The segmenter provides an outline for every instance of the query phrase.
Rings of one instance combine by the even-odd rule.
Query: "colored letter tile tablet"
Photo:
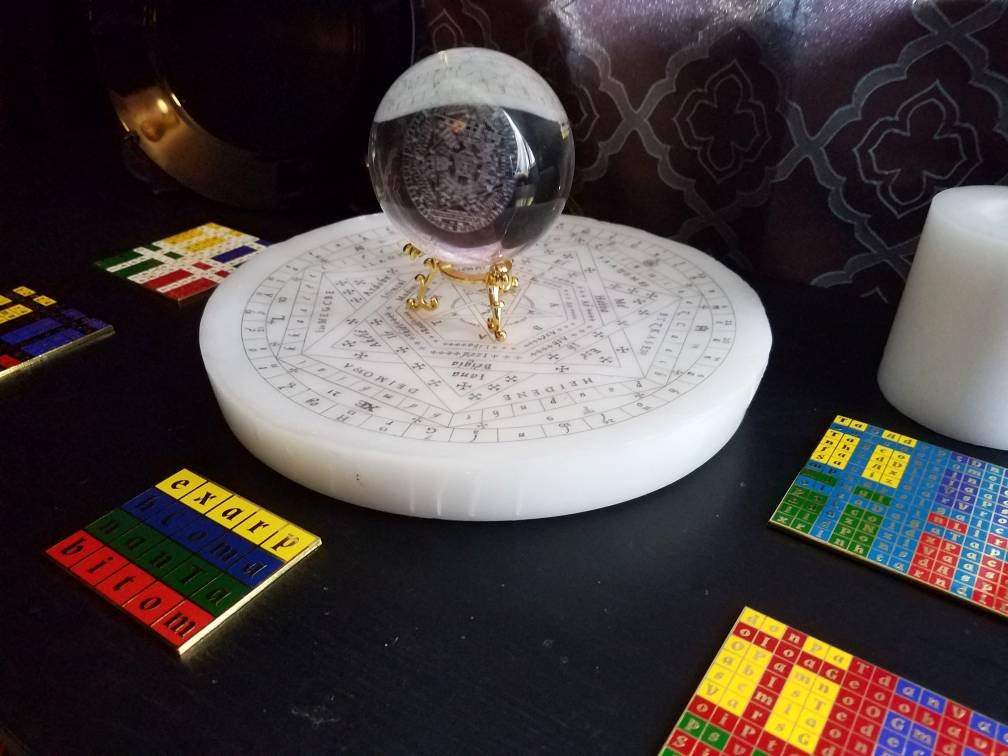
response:
[[[322,544],[320,538],[201,476],[184,468],[51,547],[46,553],[78,579],[134,617],[170,643],[181,654],[205,637],[279,576]]]
[[[928,756],[1008,756],[1008,726],[747,607],[744,609],[662,749],[659,756],[710,756],[723,753],[733,756]]]
[[[1008,469],[843,416],[837,416],[771,517],[770,523],[1008,617]]]
[[[163,296],[181,303],[208,292],[237,268],[267,246],[263,240],[214,223],[208,223],[158,241],[97,261],[97,266],[113,274],[155,291]]]
[[[88,316],[26,286],[22,285],[10,290],[0,290],[0,379],[23,369],[34,366],[59,354],[114,334],[112,326],[100,320]]]

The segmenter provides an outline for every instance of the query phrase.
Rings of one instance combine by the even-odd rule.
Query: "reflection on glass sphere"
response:
[[[532,68],[505,54],[480,48],[457,48],[434,54],[414,65],[396,80],[380,103],[371,130],[368,162],[373,186],[383,210],[405,236],[425,252],[462,267],[487,267],[498,260],[509,258],[544,235],[562,211],[570,190],[575,153],[567,115],[552,89]]]

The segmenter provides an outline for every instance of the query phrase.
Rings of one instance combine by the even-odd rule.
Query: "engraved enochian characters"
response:
[[[467,233],[477,231],[493,223],[510,204],[515,191],[518,142],[512,123],[501,108],[484,105],[437,108],[412,116],[406,129],[401,169],[405,188],[414,207],[424,218],[437,227],[453,233]]]
[[[695,262],[700,255],[669,241],[627,229],[575,218],[562,218],[555,234],[543,241],[528,265],[527,283],[513,305],[513,333],[506,345],[490,348],[487,334],[474,326],[479,320],[477,294],[466,288],[444,287],[444,315],[419,317],[401,308],[401,296],[413,287],[412,268],[403,265],[393,231],[383,216],[372,216],[285,263],[264,279],[250,296],[243,318],[244,351],[254,370],[279,394],[336,424],[408,439],[459,443],[516,441],[592,431],[646,414],[678,400],[719,371],[737,336],[735,315],[726,291]]]
[[[411,66],[388,90],[376,112],[369,139],[368,165],[377,200],[401,236],[424,254],[457,267],[485,270],[515,256],[546,234],[560,215],[570,190],[574,166],[574,148],[569,119],[552,89],[538,73],[517,59],[492,50],[459,48],[432,55]]]

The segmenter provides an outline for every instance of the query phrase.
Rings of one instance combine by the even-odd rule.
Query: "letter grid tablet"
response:
[[[86,315],[78,310],[65,306],[52,297],[39,293],[27,286],[22,285],[9,290],[0,290],[0,380],[23,369],[35,366],[57,355],[111,335],[114,331],[111,325]]]
[[[169,642],[181,654],[200,641],[279,576],[321,545],[318,537],[271,512],[184,468],[49,548],[46,553],[69,572]]]
[[[957,597],[1008,618],[1008,469],[844,416],[837,416],[770,518],[771,524]]]
[[[262,239],[213,223],[207,223],[160,240],[96,261],[95,266],[157,293],[180,304],[205,295],[237,268],[268,246]]]
[[[828,756],[1008,756],[1008,726],[750,608],[745,607],[660,752],[660,756],[713,756],[720,753],[735,756]]]

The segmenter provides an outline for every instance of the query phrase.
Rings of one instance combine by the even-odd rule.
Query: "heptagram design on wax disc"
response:
[[[514,311],[507,342],[494,344],[481,326],[484,292],[443,281],[439,294],[446,305],[435,314],[406,312],[400,302],[413,286],[412,269],[404,265],[393,232],[382,219],[299,255],[266,277],[248,300],[242,319],[243,348],[251,366],[277,393],[334,423],[380,434],[424,441],[457,443],[512,442],[590,432],[650,413],[678,400],[713,375],[734,347],[735,319],[732,303],[713,278],[664,239],[575,218],[564,218],[526,261],[523,286],[507,305]]]
[[[407,310],[401,300],[413,291],[415,270],[399,251],[404,240],[381,214],[350,219],[289,240],[246,266],[215,293],[203,314],[199,344],[211,383],[229,426],[252,453],[288,477],[338,500],[402,514],[453,519],[500,520],[545,517],[584,511],[633,499],[672,483],[710,459],[734,434],[765,370],[771,339],[765,313],[755,293],[731,271],[695,249],[630,228],[566,216],[528,252],[518,293],[507,301],[508,341],[496,342],[482,324],[485,301],[477,290],[445,280],[439,292],[444,304],[432,313]]]
[[[403,150],[403,181],[410,200],[421,215],[436,227],[454,233],[471,233],[491,225],[510,204],[516,185],[517,145],[514,129],[502,108],[482,105],[434,108],[414,115],[407,126]]]

